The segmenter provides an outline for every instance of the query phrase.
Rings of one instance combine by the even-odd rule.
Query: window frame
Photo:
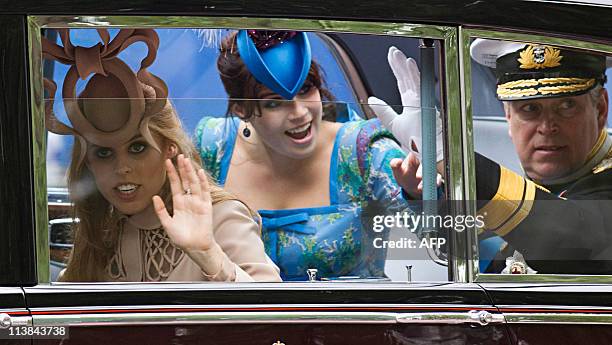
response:
[[[470,48],[471,40],[477,38],[505,40],[555,45],[604,53],[612,56],[612,40],[607,45],[600,40],[592,42],[587,41],[585,37],[578,39],[560,36],[556,37],[539,34],[533,34],[473,28],[461,29],[459,33],[461,56],[461,70],[462,82],[461,87],[464,91],[462,95],[462,111],[466,116],[466,127],[473,129],[472,94],[472,82]],[[535,283],[555,282],[564,283],[568,282],[575,283],[612,283],[612,275],[542,274],[508,274],[480,273],[478,265],[478,238],[476,232],[468,232],[468,241],[473,251],[467,261],[472,263],[470,281],[477,282],[502,282]],[[464,158],[464,164],[466,180],[466,194],[470,197],[466,200],[471,200],[469,207],[471,214],[476,214],[476,191],[475,156],[473,130],[469,131],[469,135],[465,135],[466,154]]]
[[[403,36],[415,38],[428,38],[440,40],[443,46],[440,65],[443,73],[445,82],[442,92],[441,100],[447,115],[447,129],[449,162],[447,183],[451,186],[449,196],[454,200],[464,200],[464,182],[461,146],[462,138],[461,123],[463,118],[459,101],[458,31],[458,27],[399,23],[279,18],[159,16],[27,16],[27,25],[31,102],[34,186],[37,279],[38,283],[49,283],[49,247],[46,170],[46,151],[42,75],[41,28],[119,28],[130,27],[153,28],[224,28],[237,29],[246,27],[256,28],[355,33]],[[463,259],[458,262],[449,260],[449,281],[468,282],[470,274],[465,270],[466,264]],[[452,242],[458,249],[467,242],[466,232],[460,233],[452,232]]]

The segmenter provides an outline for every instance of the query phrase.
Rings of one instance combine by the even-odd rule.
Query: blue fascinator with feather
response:
[[[285,31],[240,30],[237,36],[237,45],[238,51],[243,61],[256,80],[287,100],[292,100],[300,90],[307,77],[311,63],[311,50],[308,38],[305,32]]]

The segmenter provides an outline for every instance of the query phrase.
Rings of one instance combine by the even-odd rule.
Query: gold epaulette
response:
[[[504,167],[500,165],[500,173],[498,189],[494,197],[478,211],[478,214],[484,216],[485,228],[494,232],[499,236],[505,236],[520,224],[530,213],[534,202],[537,188],[547,191],[546,189],[537,185],[533,182],[524,178]]]
[[[612,149],[610,149],[604,159],[592,169],[593,173],[593,174],[597,174],[609,169],[612,168]]]

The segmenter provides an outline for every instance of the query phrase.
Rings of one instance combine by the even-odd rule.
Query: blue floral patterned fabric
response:
[[[284,280],[307,280],[307,268],[317,268],[319,277],[334,278],[346,276],[359,277],[384,277],[385,250],[374,248],[372,242],[375,237],[386,237],[385,233],[374,233],[372,229],[372,216],[379,214],[391,214],[407,209],[407,203],[395,181],[389,164],[391,159],[405,156],[389,132],[383,129],[378,120],[345,122],[336,135],[330,167],[330,205],[325,207],[276,210],[258,210],[262,218],[262,235],[267,253],[279,267]],[[204,117],[196,128],[196,144],[204,164],[213,177],[222,185],[224,184],[236,139],[239,122],[237,118],[220,118]]]

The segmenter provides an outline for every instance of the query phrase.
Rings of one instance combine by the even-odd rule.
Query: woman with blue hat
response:
[[[236,116],[225,118],[204,117],[196,129],[196,145],[207,168],[220,184],[259,211],[263,225],[263,237],[267,253],[279,265],[284,280],[306,280],[308,269],[317,269],[319,276],[325,278],[352,277],[383,278],[386,250],[373,247],[373,238],[386,235],[372,231],[371,217],[380,214],[393,214],[407,209],[406,197],[393,176],[390,160],[406,156],[393,137],[375,120],[336,123],[332,94],[325,88],[319,65],[312,59],[307,35],[303,32],[242,30],[225,38],[217,63],[224,86],[229,96],[228,113]]]

